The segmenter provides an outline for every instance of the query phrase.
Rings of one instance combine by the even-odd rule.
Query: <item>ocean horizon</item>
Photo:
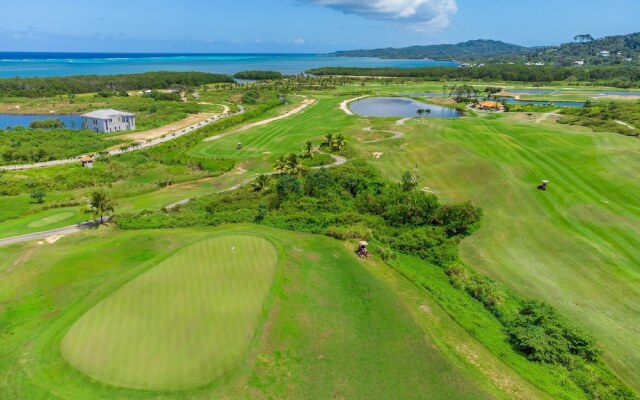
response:
[[[455,61],[418,60],[414,59],[384,59],[364,57],[340,57],[324,54],[294,53],[90,53],[68,52],[0,52],[0,78],[87,75],[98,75],[140,73],[155,71],[194,71],[229,74],[247,70],[271,70],[290,75],[302,73],[310,68],[329,67],[390,67],[401,68],[447,66],[458,66]]]

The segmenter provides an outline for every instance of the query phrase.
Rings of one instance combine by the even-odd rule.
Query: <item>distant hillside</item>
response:
[[[570,65],[577,61],[584,61],[585,65],[606,65],[627,64],[631,63],[637,65],[640,59],[640,33],[631,33],[633,34],[604,37],[600,39],[594,39],[589,35],[579,35],[575,37],[576,42],[563,44],[557,47],[548,47],[536,49],[525,54],[513,55],[516,62],[519,57],[531,62],[541,62],[562,65]]]
[[[640,65],[640,32],[626,35],[612,36],[596,39],[587,34],[577,35],[572,43],[566,43],[559,46],[534,47],[530,48],[493,40],[474,40],[456,44],[417,46],[368,50],[341,51],[332,54],[336,56],[349,57],[375,57],[389,59],[407,58],[414,59],[455,60],[465,62],[504,63],[510,62],[517,63],[541,63],[554,65],[567,66],[576,64],[593,65]]]
[[[438,45],[416,46],[401,48],[392,48],[369,50],[341,51],[332,54],[336,56],[347,57],[375,57],[387,59],[397,59],[401,58],[416,59],[451,60],[472,61],[504,55],[515,55],[530,51],[525,47],[493,40],[474,40],[461,43]]]

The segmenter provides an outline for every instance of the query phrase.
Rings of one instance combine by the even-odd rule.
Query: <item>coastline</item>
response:
[[[314,68],[339,66],[344,67],[377,68],[391,67],[396,68],[409,68],[450,65],[450,62],[410,59],[384,59],[372,57],[339,57],[325,54],[303,53],[133,53],[102,53],[0,52],[0,78],[55,77],[82,75],[101,75],[130,74],[157,71],[195,71],[227,74],[231,75],[244,70],[268,70],[277,71],[287,75],[296,75]]]

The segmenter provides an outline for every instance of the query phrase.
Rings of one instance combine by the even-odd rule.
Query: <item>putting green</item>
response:
[[[225,236],[202,241],[185,248],[124,286],[90,310],[73,325],[62,341],[61,352],[70,364],[87,375],[101,382],[120,387],[151,390],[182,390],[207,385],[242,362],[258,326],[266,297],[273,283],[277,261],[277,250],[268,240],[250,236]]]
[[[50,225],[72,218],[76,214],[73,212],[61,212],[32,222],[27,225],[28,228],[35,228],[44,227]]]

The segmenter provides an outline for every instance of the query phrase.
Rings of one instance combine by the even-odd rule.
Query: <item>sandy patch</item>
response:
[[[339,108],[348,115],[354,115],[353,111],[348,107],[349,103],[365,98],[370,96],[361,96],[359,97],[343,101],[344,102],[340,103]]]
[[[45,239],[47,243],[52,244],[56,243],[57,242],[65,236],[63,235],[54,235],[56,236],[52,236]]]
[[[420,307],[421,310],[426,314],[431,315],[432,313],[432,311],[430,307],[426,304],[422,304]]]
[[[218,140],[222,138],[222,135],[217,135],[213,136],[204,140],[205,141],[213,141]]]
[[[118,137],[120,138],[142,141],[160,138],[166,135],[169,135],[181,130],[187,128],[196,124],[204,122],[217,114],[209,113],[202,113],[200,114],[193,114],[179,121],[157,128],[141,132],[122,135]]]

